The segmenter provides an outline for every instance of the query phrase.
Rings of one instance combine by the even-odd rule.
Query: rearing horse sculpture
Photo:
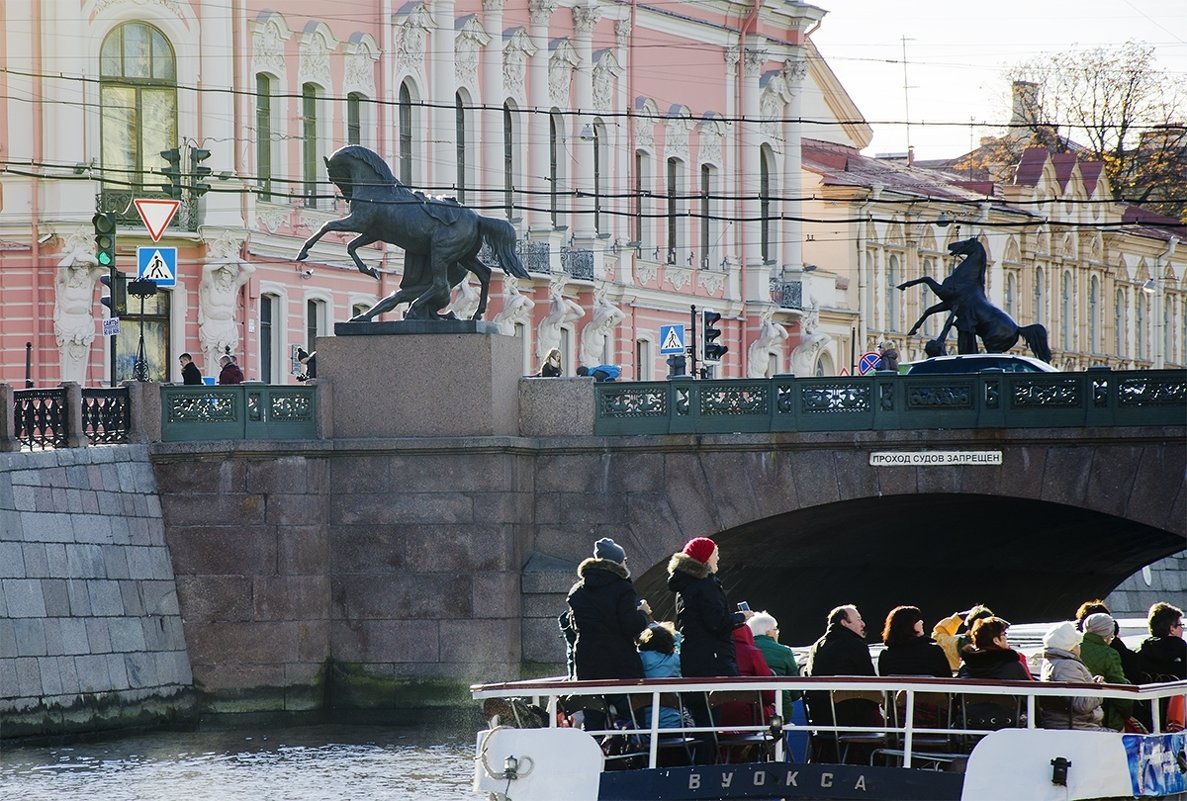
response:
[[[992,353],[1006,352],[1016,344],[1021,335],[1036,357],[1049,362],[1051,355],[1045,327],[1038,323],[1021,327],[1005,312],[991,303],[985,293],[986,252],[976,237],[951,243],[948,248],[951,255],[966,257],[941,284],[928,275],[897,285],[900,291],[921,283],[926,283],[942,301],[927,309],[908,333],[913,335],[930,315],[939,312],[950,311],[949,317],[936,341],[942,344],[950,329],[954,324],[958,332],[958,354],[978,353],[977,338],[981,339],[986,351]]]
[[[487,305],[491,269],[476,257],[484,241],[488,243],[505,272],[520,278],[530,278],[515,252],[516,231],[508,221],[482,216],[452,199],[430,198],[410,190],[398,181],[380,155],[367,148],[353,144],[337,150],[325,160],[328,176],[349,202],[350,212],[346,217],[329,221],[305,242],[296,260],[305,260],[311,247],[327,233],[347,230],[360,234],[347,245],[347,251],[361,272],[379,279],[378,270],[363,263],[356,249],[381,240],[405,249],[405,270],[399,289],[350,321],[367,321],[403,302],[411,302],[404,319],[447,319],[437,313],[450,302],[450,291],[471,271],[481,282],[480,302],[472,319],[480,321]]]

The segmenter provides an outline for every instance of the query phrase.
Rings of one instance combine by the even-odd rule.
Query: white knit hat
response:
[[[1071,621],[1065,621],[1053,625],[1043,636],[1043,643],[1045,647],[1068,651],[1080,644],[1082,640],[1082,635]]]

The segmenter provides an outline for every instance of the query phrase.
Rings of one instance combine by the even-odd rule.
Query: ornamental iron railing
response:
[[[45,449],[67,447],[69,430],[68,391],[65,387],[40,389],[14,390],[14,415],[12,431],[22,447],[33,449]]]
[[[797,309],[802,309],[802,281],[790,281],[786,282],[772,278],[770,282],[771,299],[782,308]]]
[[[1081,373],[992,373],[918,376],[883,374],[855,377],[743,379],[595,384],[595,434],[602,435],[810,431],[896,430],[958,428],[1034,428],[1137,425],[1187,425],[1187,370],[1113,372],[1092,370]]]
[[[161,441],[188,441],[266,439],[317,439],[317,408],[316,387],[256,384],[243,384],[230,386],[161,386]]]
[[[89,444],[120,444],[129,442],[131,423],[131,407],[128,390],[124,387],[117,388],[82,388],[81,393],[82,404],[80,410],[83,432]]]

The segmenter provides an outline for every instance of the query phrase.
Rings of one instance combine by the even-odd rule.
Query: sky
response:
[[[982,136],[1000,135],[1009,116],[1009,83],[1005,75],[1007,68],[1045,53],[1060,53],[1120,44],[1128,40],[1154,47],[1157,70],[1179,76],[1180,84],[1187,84],[1187,0],[1079,0],[1053,3],[1040,0],[991,0],[977,3],[958,0],[808,0],[828,12],[811,38],[873,129],[874,137],[864,154],[903,153],[913,144],[916,159],[951,158],[977,147]]]

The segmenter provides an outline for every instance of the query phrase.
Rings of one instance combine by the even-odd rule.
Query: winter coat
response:
[[[759,635],[754,637],[754,642],[757,648],[761,651],[766,662],[775,676],[800,676],[800,670],[791,648],[781,644],[768,635]],[[800,693],[786,690],[783,693],[783,708],[785,718],[790,716],[793,702],[800,698]]]
[[[683,637],[681,649],[681,667],[683,676],[739,676],[731,634],[735,628],[744,624],[744,614],[729,609],[724,591],[716,575],[710,572],[708,566],[683,553],[675,553],[669,562],[667,586],[676,596],[676,611],[677,625]]]
[[[1149,675],[1149,681],[1169,681],[1169,678],[1157,678],[1172,676],[1180,680],[1187,679],[1187,641],[1178,636],[1159,637],[1151,636],[1142,641],[1137,652],[1142,659],[1144,672]]]
[[[202,374],[197,365],[190,361],[183,367],[181,372],[183,380],[183,385],[203,385]]]
[[[1101,697],[1072,696],[1063,698],[1049,697],[1040,699],[1041,719],[1042,727],[1050,729],[1105,730],[1101,723],[1103,716]],[[1046,648],[1043,653],[1042,681],[1055,682],[1093,683],[1092,675],[1082,661],[1071,652],[1054,648]]]
[[[221,368],[218,380],[218,384],[223,385],[231,385],[242,384],[244,381],[244,375],[240,367],[233,362],[229,362]]]
[[[677,678],[681,676],[680,667],[680,658],[677,653],[667,654],[658,651],[648,650],[639,651],[645,677],[658,679]],[[667,706],[660,706],[659,724],[660,728],[680,728],[682,724],[682,719],[678,709]],[[647,706],[642,709],[642,724],[648,727],[651,725],[651,707]]]
[[[888,646],[879,654],[878,665],[878,672],[880,676],[903,675],[932,676],[942,678],[951,678],[952,674],[945,652],[931,638],[920,636]]]
[[[1126,678],[1132,684],[1140,684],[1145,680],[1143,660],[1139,653],[1129,648],[1119,635],[1110,642],[1110,647],[1119,654]]]
[[[960,668],[963,651],[971,647],[971,641],[967,633],[961,632],[964,622],[962,615],[954,614],[937,622],[933,628],[932,638],[943,650],[948,660],[950,669],[955,672]]]
[[[578,680],[606,678],[643,678],[643,670],[635,643],[638,636],[648,625],[647,615],[638,608],[638,598],[625,565],[608,560],[589,557],[578,566],[579,581],[570,590],[568,597],[571,624],[576,633],[573,662]]]
[[[958,674],[960,678],[991,679],[998,680],[1030,681],[1034,679],[1023,665],[1021,655],[1013,649],[990,648],[983,650],[974,649],[964,651],[964,664]]]
[[[774,675],[760,650],[756,647],[752,632],[748,626],[743,625],[733,629],[732,636],[739,675],[746,676],[770,676]],[[761,696],[764,708],[760,717],[757,702],[741,701],[731,701],[720,705],[719,721],[724,724],[737,725],[751,725],[768,720],[774,709],[774,691],[762,691]]]
[[[1081,645],[1081,660],[1091,675],[1101,675],[1108,684],[1130,684],[1124,673],[1120,655],[1106,643],[1100,635],[1085,631]],[[1104,726],[1119,732],[1123,727],[1125,719],[1133,715],[1133,701],[1120,699],[1105,699],[1103,707],[1104,711]]]
[[[807,676],[872,676],[876,675],[868,647],[863,638],[841,624],[830,624],[825,634],[812,645],[809,651],[807,669]]]

